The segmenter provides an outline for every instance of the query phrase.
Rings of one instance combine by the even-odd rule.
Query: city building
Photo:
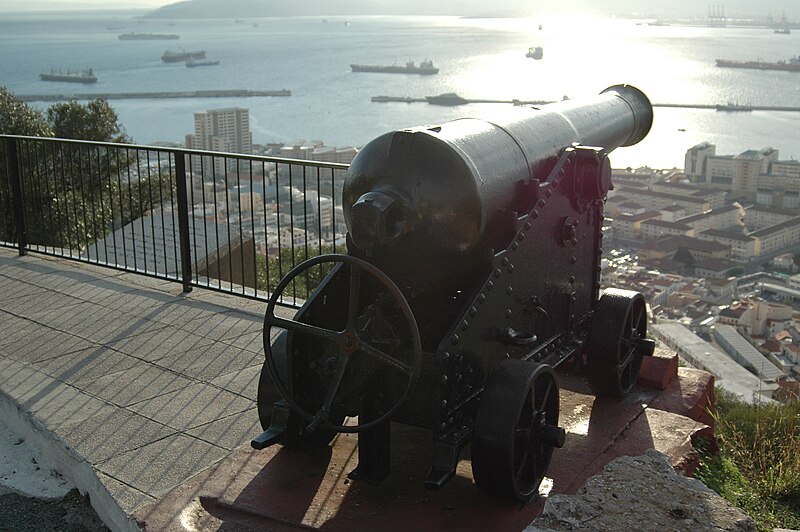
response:
[[[186,136],[186,148],[227,153],[252,154],[252,135],[249,122],[249,109],[236,107],[210,110],[194,113],[194,133]],[[236,170],[236,159],[217,157],[193,157],[192,162],[194,173],[210,174],[212,168],[216,176],[224,175],[226,172]]]

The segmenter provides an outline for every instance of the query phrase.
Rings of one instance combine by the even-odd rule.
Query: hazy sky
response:
[[[784,12],[789,18],[800,19],[800,2],[796,0],[708,0],[704,1],[692,0],[547,0],[543,1],[523,0],[459,0],[458,2],[443,0],[441,5],[459,6],[455,9],[463,9],[465,14],[476,13],[477,11],[515,9],[527,12],[534,10],[539,14],[567,9],[601,11],[610,14],[629,14],[682,17],[687,16],[703,17],[707,13],[709,5],[724,5],[727,16],[765,17],[768,13],[777,16]],[[176,2],[178,0],[0,0],[0,11],[11,10],[50,10],[98,8],[107,9],[128,9],[132,8],[151,9]],[[397,0],[365,0],[369,3],[386,6],[397,6]],[[416,0],[408,0],[403,4],[412,8],[417,4]],[[420,6],[430,5],[428,0],[419,2]],[[256,0],[266,3],[273,0]],[[225,0],[220,0],[221,5],[225,5]]]

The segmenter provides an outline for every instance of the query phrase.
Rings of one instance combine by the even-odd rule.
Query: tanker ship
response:
[[[783,71],[800,72],[800,56],[795,56],[786,61],[768,62],[759,60],[753,61],[741,61],[722,59],[717,59],[715,64],[719,67],[764,70],[776,70]]]
[[[414,61],[408,62],[404,65],[391,65],[387,66],[352,64],[350,66],[353,72],[393,73],[430,75],[439,73],[439,69],[433,66],[432,61],[426,60],[421,62],[419,66],[415,65]]]
[[[90,68],[82,71],[65,71],[53,69],[48,73],[44,73],[40,74],[40,79],[43,81],[68,82],[72,82],[89,84],[97,82],[97,78],[93,75],[93,70]]]

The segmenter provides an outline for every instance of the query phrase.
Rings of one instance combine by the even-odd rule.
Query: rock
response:
[[[579,530],[583,531],[638,530],[642,529],[672,531],[723,530],[745,532],[756,531],[755,521],[697,480],[679,475],[673,469],[667,456],[652,449],[639,456],[624,456],[609,462],[601,473],[589,479],[575,495],[553,495],[546,500],[542,514],[524,532],[536,532]]]

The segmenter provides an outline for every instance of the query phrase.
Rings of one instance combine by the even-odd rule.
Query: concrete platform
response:
[[[265,304],[199,290],[188,295],[180,294],[180,285],[67,261],[32,256],[20,257],[8,250],[0,250],[0,383],[0,416],[87,494],[100,515],[113,530],[285,530],[299,528],[333,530],[448,530],[522,530],[539,514],[541,503],[520,507],[487,497],[474,487],[467,455],[459,467],[457,477],[439,492],[425,491],[423,484],[430,462],[430,434],[410,427],[393,427],[392,475],[379,487],[350,482],[345,475],[356,466],[357,441],[354,435],[340,435],[329,449],[310,455],[277,446],[260,452],[249,449],[249,439],[260,432],[254,403],[262,360],[261,325]],[[621,403],[595,399],[581,378],[560,372],[562,425],[569,431],[566,446],[555,453],[548,472],[550,493],[572,493],[611,459],[654,448],[670,456],[676,469],[691,471],[696,458],[690,443],[693,438],[711,436],[704,407],[713,404],[713,379],[704,371],[677,369],[675,357],[666,354],[643,369],[643,383]]]

